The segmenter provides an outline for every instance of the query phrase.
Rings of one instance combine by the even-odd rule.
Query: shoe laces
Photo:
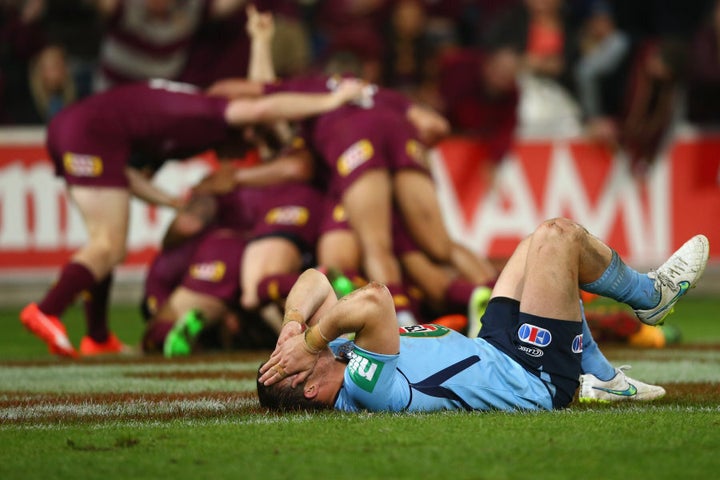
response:
[[[674,279],[674,275],[672,274],[678,275],[674,270],[670,270],[671,274],[664,272],[655,272],[655,279],[661,283],[665,287],[669,288],[671,291],[676,292],[680,289],[677,283]]]

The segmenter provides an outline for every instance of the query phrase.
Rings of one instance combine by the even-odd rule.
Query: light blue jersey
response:
[[[544,383],[512,359],[481,338],[471,339],[447,328],[434,324],[401,328],[400,354],[386,355],[373,353],[346,342],[335,342],[330,346],[336,351],[340,348],[349,360],[344,376],[344,381],[335,404],[335,409],[347,411],[427,411],[463,409],[468,410],[484,410],[553,409],[551,395]]]

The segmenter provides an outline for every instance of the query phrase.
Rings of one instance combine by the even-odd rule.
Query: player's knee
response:
[[[535,240],[551,242],[556,245],[562,243],[576,243],[580,241],[585,233],[585,230],[575,222],[567,218],[559,217],[544,221],[536,230],[534,234]]]

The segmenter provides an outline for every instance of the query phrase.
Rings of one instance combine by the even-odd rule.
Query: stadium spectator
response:
[[[68,64],[65,49],[58,45],[48,45],[39,52],[31,63],[29,80],[32,98],[38,118],[42,123],[47,123],[61,110],[79,99],[78,87]]]
[[[21,4],[17,2],[0,2],[0,124],[33,124],[42,122],[34,108],[30,91],[29,68],[32,59],[46,46],[47,40],[42,20],[45,7],[44,0],[31,0]]]
[[[666,38],[658,40],[650,40],[640,46],[633,61],[632,69],[626,91],[626,99],[620,123],[619,134],[619,141],[631,160],[634,172],[639,175],[643,175],[654,161],[662,142],[679,116],[679,103],[682,98],[687,50],[685,42],[674,38]]]
[[[591,5],[577,40],[579,56],[574,65],[575,90],[579,101],[590,138],[611,144],[617,142],[617,126],[613,119],[619,114],[623,100],[622,96],[627,80],[628,69],[631,56],[631,41],[628,35],[618,29],[615,24],[610,5],[604,0],[595,0]]]
[[[440,61],[440,72],[439,87],[445,115],[450,123],[454,133],[479,139],[486,148],[488,160],[494,164],[499,163],[511,147],[518,121],[519,95],[517,80],[520,63],[519,55],[512,48],[504,47],[484,54],[478,51],[467,49],[450,51],[443,55]]]
[[[579,107],[569,91],[569,71],[568,64],[572,50],[573,24],[571,11],[563,0],[524,0],[524,2],[500,16],[487,33],[484,40],[486,48],[510,47],[516,50],[522,58],[519,82],[521,92],[518,119],[518,131],[523,134],[567,137],[577,135],[581,129]]]
[[[160,79],[115,88],[102,94],[93,95],[63,110],[53,120],[48,129],[47,147],[58,175],[62,175],[68,184],[70,197],[79,209],[88,231],[89,240],[61,270],[59,280],[47,293],[39,305],[32,303],[21,311],[21,320],[26,327],[48,344],[51,352],[66,356],[77,355],[59,318],[80,292],[89,291],[86,309],[88,332],[80,347],[81,354],[89,354],[120,351],[124,347],[109,330],[106,314],[113,269],[124,259],[131,193],[150,203],[174,207],[181,205],[181,200],[158,189],[145,177],[141,169],[154,171],[169,158],[185,158],[234,139],[233,129],[257,122],[299,118],[314,115],[360,98],[362,86],[356,82],[344,82],[332,93],[316,95],[284,94],[249,100],[230,100],[207,96],[192,86]],[[140,159],[137,167],[129,163],[130,155]]]
[[[571,402],[579,385],[581,401],[647,400],[665,395],[664,389],[631,379],[620,369],[613,369],[594,343],[582,319],[578,287],[630,304],[645,323],[660,323],[687,289],[698,281],[706,266],[709,250],[707,238],[699,234],[688,241],[654,273],[642,274],[625,265],[615,252],[574,222],[559,217],[543,222],[532,235],[519,244],[496,283],[479,338],[473,340],[438,326],[404,328],[399,336],[391,298],[384,286],[374,282],[338,302],[325,276],[314,270],[305,271],[287,299],[284,325],[276,349],[259,370],[257,385],[261,406],[280,410],[332,408],[349,411],[428,411],[453,409],[476,410],[546,410],[565,407]],[[355,333],[354,341],[333,341],[345,333]]]
[[[382,31],[378,27],[384,25],[393,0],[340,0],[330,2],[320,2],[315,12],[315,32],[316,58],[327,59],[330,48],[335,41],[343,45],[347,39],[361,39],[371,45],[382,45]]]
[[[689,53],[689,69],[687,94],[688,110],[688,120],[696,124],[717,126],[720,122],[720,1],[715,1],[705,24],[694,36]]]
[[[93,0],[106,22],[100,53],[100,69],[96,80],[95,91],[102,91],[119,84],[154,78],[178,80],[186,66],[191,42],[204,23],[212,19],[219,19],[233,15],[245,4],[245,0]],[[240,59],[233,59],[234,62],[240,63]]]
[[[382,57],[382,78],[380,82],[383,86],[401,91],[416,101],[422,101],[430,96],[430,101],[424,102],[433,105],[438,104],[432,98],[436,89],[434,85],[433,62],[436,55],[435,46],[428,34],[427,14],[423,4],[420,0],[401,0],[394,3],[388,22],[388,27],[384,37]]]

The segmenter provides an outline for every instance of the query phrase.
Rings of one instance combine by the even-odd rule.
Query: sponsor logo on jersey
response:
[[[83,154],[79,154],[70,152],[66,152],[63,157],[63,165],[66,172],[77,177],[97,177],[101,175],[103,171],[103,163],[101,158],[97,156]]]
[[[369,358],[357,350],[347,352],[346,356],[349,360],[347,370],[352,381],[360,388],[368,392],[373,392],[378,379],[384,366],[384,362]]]
[[[572,342],[571,348],[573,353],[581,353],[583,350],[583,336],[584,335],[580,334],[576,336],[575,336]]]
[[[227,269],[225,263],[221,261],[212,261],[214,262],[197,263],[190,266],[189,272],[191,277],[201,281],[216,282],[222,280]]]
[[[441,337],[449,334],[450,330],[446,327],[440,325],[428,324],[424,324],[420,325],[414,325],[399,327],[399,332],[401,336],[418,337]]]
[[[518,349],[524,353],[530,356],[538,358],[543,356],[544,352],[540,349],[535,347],[529,347],[524,345],[520,345],[519,344]]]
[[[340,157],[337,162],[337,169],[339,174],[344,177],[349,175],[357,168],[374,156],[374,149],[372,144],[368,139],[363,139],[350,146]]]
[[[288,225],[303,226],[307,224],[310,215],[309,210],[305,207],[288,205],[290,206],[282,206],[271,209],[265,216],[265,221],[267,224],[278,225]]]
[[[521,341],[541,347],[545,347],[551,344],[552,336],[548,330],[526,323],[519,327],[518,332],[518,336]]]

